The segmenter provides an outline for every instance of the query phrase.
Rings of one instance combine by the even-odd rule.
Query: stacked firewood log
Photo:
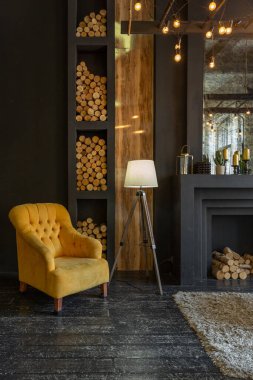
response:
[[[107,13],[105,9],[101,9],[97,15],[95,12],[91,12],[90,14],[85,16],[83,20],[81,21],[76,29],[76,37],[102,37],[106,36],[106,22],[107,24],[106,15]]]
[[[106,152],[107,148],[105,140],[96,136],[88,137],[81,135],[76,143],[76,167],[77,191],[107,191],[107,161]]]
[[[225,247],[223,252],[214,251],[212,254],[212,274],[215,278],[220,280],[227,279],[239,279],[244,280],[251,274],[253,274],[253,255],[245,254],[242,256],[228,247]]]
[[[83,235],[94,238],[100,241],[102,245],[102,250],[104,258],[106,256],[107,246],[107,227],[105,223],[99,224],[95,224],[95,223],[92,218],[88,217],[86,220],[77,222],[77,231]]]
[[[77,65],[76,70],[76,121],[106,121],[107,117],[107,111],[106,107],[107,103],[107,90],[106,86],[107,78],[104,76],[96,75],[90,72],[87,67],[85,62],[82,61]]]

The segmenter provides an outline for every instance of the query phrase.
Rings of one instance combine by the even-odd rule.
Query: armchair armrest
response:
[[[63,246],[65,254],[71,256],[88,258],[101,259],[102,257],[102,246],[100,242],[96,239],[87,237],[82,235],[78,232],[71,226],[64,226],[61,231],[60,236],[60,240]]]
[[[32,248],[34,253],[39,255],[43,260],[45,263],[46,267],[48,271],[51,271],[55,269],[55,265],[54,256],[47,246],[42,243],[32,232],[26,232],[21,235],[22,238],[30,248]]]

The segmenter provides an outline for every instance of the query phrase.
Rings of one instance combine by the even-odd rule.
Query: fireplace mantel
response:
[[[215,216],[253,216],[253,176],[246,176],[226,175],[222,176],[210,175],[183,175],[174,178],[175,214],[175,235],[176,246],[174,250],[175,267],[180,279],[180,283],[186,285],[193,285],[194,283],[207,280],[207,266],[210,259],[211,249],[212,219]],[[253,223],[252,225],[252,235],[253,233]]]

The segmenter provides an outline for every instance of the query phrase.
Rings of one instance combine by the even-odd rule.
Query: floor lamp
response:
[[[140,221],[142,242],[145,249],[146,263],[146,271],[148,271],[147,264],[148,264],[147,257],[147,247],[151,248],[153,255],[156,277],[160,294],[163,294],[156,253],[156,248],[150,215],[147,202],[146,194],[143,188],[153,188],[158,187],[154,161],[150,160],[136,160],[128,162],[124,186],[126,188],[137,188],[136,197],[133,201],[132,206],[125,224],[120,242],[119,250],[118,250],[110,276],[110,283],[112,278],[123,247],[125,245],[125,241],[130,223],[131,223],[138,202],[140,206]]]

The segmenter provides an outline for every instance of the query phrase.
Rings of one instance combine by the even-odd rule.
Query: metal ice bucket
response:
[[[181,150],[181,154],[176,157],[176,174],[178,175],[182,174],[181,175],[193,174],[193,156],[190,154],[188,145],[184,145]],[[184,151],[186,147],[186,152],[184,152]]]

